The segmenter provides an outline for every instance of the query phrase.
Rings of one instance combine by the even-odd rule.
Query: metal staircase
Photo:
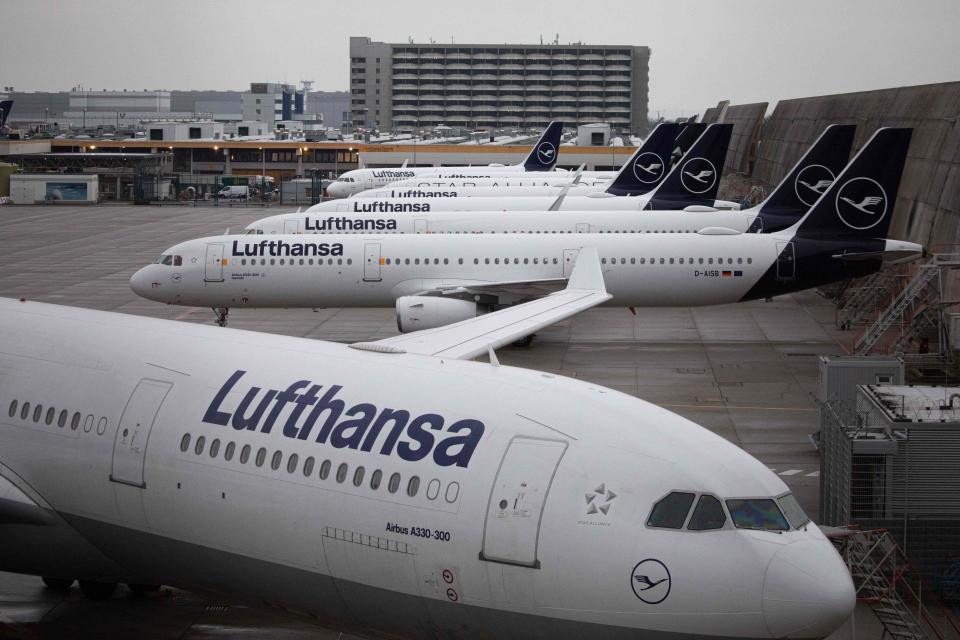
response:
[[[874,316],[881,301],[888,300],[894,293],[902,276],[887,270],[882,270],[872,275],[858,280],[855,287],[853,281],[847,281],[846,285],[840,291],[837,297],[837,326],[846,329],[867,322],[867,319]]]
[[[931,591],[924,592],[924,583],[894,539],[883,529],[865,531],[850,529],[831,535],[831,539],[846,562],[853,578],[858,601],[868,605],[884,628],[885,634],[895,640],[960,640],[960,626],[951,612],[943,606]]]
[[[894,351],[903,350],[928,327],[942,325],[940,297],[942,270],[960,267],[960,254],[936,254],[926,263],[920,265],[915,274],[856,342],[855,355],[867,355],[893,324],[901,324],[904,328],[896,343]],[[928,286],[936,279],[936,291],[929,291]],[[908,319],[905,312],[912,306],[913,312]]]

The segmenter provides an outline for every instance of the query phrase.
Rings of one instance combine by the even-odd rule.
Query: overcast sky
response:
[[[470,43],[537,43],[559,37],[560,43],[650,45],[650,116],[699,112],[725,98],[736,104],[960,79],[960,0],[726,0],[510,1],[488,0],[344,0],[339,2],[286,0],[159,0],[0,0],[0,87],[13,85],[17,90],[68,90],[77,84],[94,89],[246,89],[251,81],[285,81],[314,80],[317,90],[348,90],[348,36],[361,35],[388,42],[427,41]]]

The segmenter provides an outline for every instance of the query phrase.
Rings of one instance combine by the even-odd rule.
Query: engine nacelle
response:
[[[397,299],[396,304],[397,324],[400,332],[405,333],[444,326],[481,315],[490,311],[489,306],[471,301],[437,296],[406,296]]]

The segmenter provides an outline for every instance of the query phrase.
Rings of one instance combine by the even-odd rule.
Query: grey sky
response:
[[[315,89],[348,90],[348,36],[360,35],[391,42],[417,41],[480,43],[550,41],[559,33],[560,41],[651,46],[650,115],[698,112],[724,98],[741,103],[960,79],[960,3],[956,0],[791,0],[711,0],[619,0],[503,2],[496,0],[354,0],[350,1],[176,0],[145,2],[138,0],[0,0],[0,86],[12,85],[18,90],[66,90],[78,84],[93,89],[245,89],[251,81],[315,81]]]

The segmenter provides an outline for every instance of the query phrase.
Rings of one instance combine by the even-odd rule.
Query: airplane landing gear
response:
[[[528,347],[532,344],[535,334],[531,334],[524,337],[514,342],[512,346],[519,347]]]
[[[215,322],[218,326],[223,327],[227,326],[227,321],[229,310],[229,308],[213,308],[216,318]]]

